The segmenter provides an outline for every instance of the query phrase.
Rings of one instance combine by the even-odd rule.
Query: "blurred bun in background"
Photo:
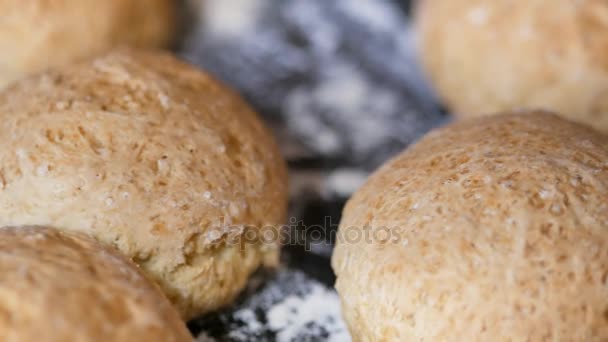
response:
[[[477,116],[507,110],[523,108],[535,108],[555,111],[575,121],[592,125],[600,130],[608,131],[608,2],[601,0],[540,0],[522,1],[500,0],[491,1],[477,0],[419,0],[415,11],[420,45],[421,58],[437,90],[452,112],[461,117]]]
[[[137,266],[115,250],[104,246],[84,235],[67,233],[44,227],[9,227],[0,229],[0,340],[25,342],[44,341],[52,342],[75,341],[89,342],[96,341],[135,341],[184,342],[193,340],[179,315],[157,287],[144,276]]]
[[[606,341],[608,335],[608,138],[593,130],[546,113],[527,112],[468,120],[434,131],[376,172],[350,200],[345,209],[337,245],[332,261],[345,318],[355,341],[453,340],[470,341],[534,341],[549,340],[572,341]]]
[[[147,275],[158,283],[186,319],[230,303],[245,285],[250,274],[262,265],[276,265],[279,252],[279,239],[262,242],[260,231],[264,228],[266,233],[284,223],[287,204],[286,169],[273,138],[254,113],[238,96],[206,74],[166,53],[138,50],[120,50],[94,59],[21,80],[0,94],[0,162],[0,226],[47,225],[63,230],[84,232],[116,248],[140,265]]]
[[[72,0],[8,0],[0,2],[0,88],[13,81],[27,74],[40,71],[52,67],[62,66],[81,59],[93,56],[120,45],[129,45],[141,47],[163,47],[168,45],[173,38],[176,12],[176,0],[112,0],[94,1]]]

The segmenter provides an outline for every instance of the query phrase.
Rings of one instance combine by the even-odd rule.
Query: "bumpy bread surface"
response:
[[[271,239],[286,216],[286,169],[273,138],[246,104],[232,92],[205,74],[165,53],[126,50],[18,82],[0,94],[0,200],[0,225],[44,225],[72,231],[81,231],[117,248],[137,263],[153,279],[157,281],[185,318],[217,308],[231,301],[244,286],[249,275],[262,264],[275,264],[278,257],[279,239]],[[268,233],[263,237],[270,243],[260,242],[261,231]]]
[[[477,116],[523,108],[532,108],[556,111],[575,121],[588,124],[603,131],[608,131],[608,2],[601,0],[532,0],[522,1],[500,0],[419,0],[416,17],[420,45],[421,59],[436,88],[452,110],[462,117]]]
[[[88,237],[41,227],[0,228],[0,340],[9,342],[60,341],[191,341],[192,337],[178,314],[156,285],[147,279],[140,270],[117,251],[106,247]]]
[[[0,12],[2,16],[0,22],[0,88],[12,81],[34,72],[38,72],[48,68],[62,66],[84,58],[88,58],[119,45],[125,45],[145,47],[159,47],[167,45],[171,40],[174,30],[176,0],[115,0],[93,1],[71,0],[0,0]]]
[[[347,204],[339,230],[340,236],[332,261],[345,317],[356,341],[606,341],[608,337],[608,138],[592,130],[545,113],[523,113],[467,120],[433,132],[377,171]]]

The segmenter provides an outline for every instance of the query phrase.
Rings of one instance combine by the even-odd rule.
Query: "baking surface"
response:
[[[191,321],[189,326],[199,341],[351,341],[341,317],[338,297],[333,287],[335,277],[330,266],[333,233],[337,227],[344,202],[362,183],[371,171],[434,127],[442,125],[448,120],[426,84],[416,62],[413,35],[409,19],[409,1],[385,0],[245,0],[239,1],[207,0],[202,21],[187,38],[179,53],[188,60],[202,67],[239,91],[255,108],[274,130],[290,167],[290,218],[288,230],[291,241],[283,250],[283,267],[275,272],[259,272],[236,304],[222,311]]]

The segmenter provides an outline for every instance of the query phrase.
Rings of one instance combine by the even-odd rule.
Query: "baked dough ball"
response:
[[[72,0],[2,0],[0,4],[1,19],[0,24],[0,88],[12,81],[32,72],[37,72],[48,68],[66,65],[80,59],[90,57],[119,45],[129,45],[145,47],[158,47],[167,45],[174,31],[175,11],[175,0],[112,0],[94,1]]]
[[[37,227],[21,227],[17,228],[0,228],[0,341],[41,341],[192,341],[191,336],[179,315],[157,287],[145,277],[137,267],[114,250],[103,246],[94,240],[83,235],[66,234],[52,229]]]
[[[464,117],[476,116],[522,108],[546,109],[556,111],[575,121],[590,124],[604,131],[608,131],[608,2],[603,0],[533,0],[523,1],[501,0],[418,0],[417,25],[420,42],[421,58],[436,88],[447,104],[458,115]]]
[[[339,230],[340,237],[332,260],[345,317],[356,341],[606,341],[608,337],[608,137],[550,114],[532,113],[511,114],[466,121],[432,132],[415,145],[381,168],[347,204]]]
[[[66,230],[83,232],[115,247],[132,259],[153,279],[157,281],[185,318],[217,308],[231,301],[244,286],[249,275],[262,264],[276,264],[279,250],[278,225],[283,223],[286,213],[286,170],[272,137],[249,107],[235,94],[205,74],[165,53],[125,50],[18,82],[0,94],[0,226],[44,225]]]

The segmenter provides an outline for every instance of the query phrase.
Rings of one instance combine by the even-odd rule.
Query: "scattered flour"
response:
[[[357,169],[339,169],[330,173],[325,182],[324,190],[334,192],[331,194],[326,194],[326,196],[338,195],[347,198],[364,184],[367,178],[367,174]]]
[[[368,173],[414,141],[431,128],[443,123],[446,118],[441,112],[416,60],[416,56],[413,25],[395,0],[205,0],[202,25],[187,40],[181,53],[185,58],[207,70],[240,92],[277,132],[283,146],[298,146],[297,152],[285,155],[289,161],[297,160],[305,154],[304,162],[312,161],[328,167],[357,167]],[[484,13],[473,13],[477,21]]]
[[[336,342],[343,341],[350,341],[350,338],[343,323],[339,318],[341,316],[339,299],[336,293],[316,284],[307,295],[303,297],[293,295],[286,298],[272,307],[268,313],[268,323],[271,329],[277,331],[277,342],[292,341],[303,331],[310,329],[320,329],[314,326],[323,326],[329,335],[327,340]]]
[[[205,15],[204,20],[207,29],[213,33],[219,35],[236,36],[252,30],[256,24],[256,19],[261,9],[262,2],[258,0],[206,0],[203,10]]]
[[[352,0],[337,0],[336,3],[338,7],[352,16],[358,19],[358,20],[381,30],[390,32],[400,24],[400,18],[392,8],[387,6],[383,2],[375,0],[358,0],[354,6]]]
[[[352,340],[341,317],[340,301],[337,294],[334,290],[311,278],[301,271],[282,269],[264,284],[246,295],[244,300],[230,310],[204,318],[195,323],[202,331],[198,338],[199,342],[213,341],[211,337],[221,341],[264,341],[293,342],[316,341],[347,342]],[[258,282],[253,278],[252,283]],[[221,331],[216,330],[221,326]]]

